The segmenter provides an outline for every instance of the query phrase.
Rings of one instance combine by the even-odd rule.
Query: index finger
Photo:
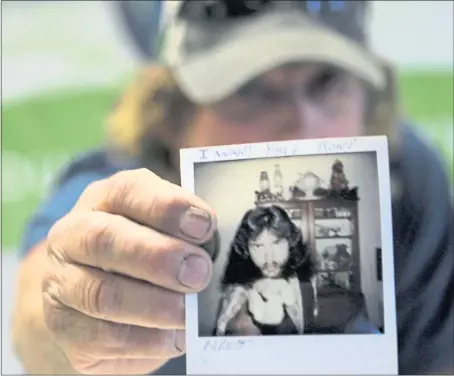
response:
[[[62,218],[49,232],[47,240],[47,248],[51,260],[56,261],[59,268],[67,263],[83,265],[145,281],[174,291],[185,292],[195,292],[205,288],[212,275],[212,263],[209,254],[200,247],[164,234],[134,222],[124,217],[103,212],[91,212],[82,210]]]
[[[199,245],[204,243],[211,239],[216,228],[216,216],[213,209],[200,198],[176,185],[162,179],[147,169],[137,169],[118,173],[100,183],[95,183],[84,192],[76,206],[89,207],[94,210],[123,216],[143,225],[177,238]]]

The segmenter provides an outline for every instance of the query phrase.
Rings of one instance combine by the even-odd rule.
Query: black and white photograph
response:
[[[197,337],[203,341],[244,339],[282,341],[315,337],[338,343],[334,337],[376,338],[379,344],[384,342],[381,338],[395,339],[393,325],[385,325],[386,316],[394,317],[394,304],[385,294],[383,280],[376,270],[388,270],[386,265],[376,265],[384,262],[384,257],[377,259],[377,249],[388,249],[391,245],[383,238],[380,175],[377,152],[373,150],[347,153],[290,156],[212,161],[193,164],[193,191],[213,208],[217,214],[219,243],[213,259],[214,271],[210,285],[195,297],[197,301],[187,307],[187,311],[197,322]],[[196,318],[188,309],[197,310]],[[355,346],[367,345],[360,340]]]

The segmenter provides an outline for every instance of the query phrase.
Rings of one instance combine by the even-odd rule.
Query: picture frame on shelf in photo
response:
[[[217,255],[213,260],[213,275],[209,285],[202,293],[186,295],[187,374],[359,374],[398,374],[390,182],[387,138],[383,136],[260,143],[186,149],[180,150],[181,182],[183,188],[193,192],[213,208],[217,215],[217,231],[220,240]],[[380,245],[382,282],[377,281],[376,244]]]

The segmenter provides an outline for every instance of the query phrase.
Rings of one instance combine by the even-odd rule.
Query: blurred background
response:
[[[103,137],[105,116],[134,72],[147,61],[134,44],[131,35],[127,33],[124,20],[119,14],[119,2],[81,1],[2,1],[2,75],[1,79],[2,97],[2,198],[2,244],[2,374],[20,373],[21,369],[9,345],[9,324],[17,262],[16,252],[24,225],[43,197],[56,171],[74,155],[100,143]],[[453,179],[453,1],[374,1],[371,34],[373,48],[398,65],[400,75],[400,86],[404,108],[427,138],[439,148],[446,160],[452,182]],[[159,4],[145,19],[147,24],[137,20],[134,26],[150,31],[149,36],[157,29]],[[145,47],[152,48],[152,38],[139,42]],[[129,19],[135,20],[132,12]]]

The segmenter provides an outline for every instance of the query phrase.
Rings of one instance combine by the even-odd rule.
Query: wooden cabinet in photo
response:
[[[293,222],[301,229],[304,241],[311,251],[316,265],[316,284],[318,292],[326,287],[340,287],[352,291],[361,291],[361,277],[359,243],[359,231],[357,209],[358,199],[348,200],[342,197],[330,196],[329,197],[282,201],[278,200],[274,201],[255,202],[259,206],[278,205],[286,210]]]

